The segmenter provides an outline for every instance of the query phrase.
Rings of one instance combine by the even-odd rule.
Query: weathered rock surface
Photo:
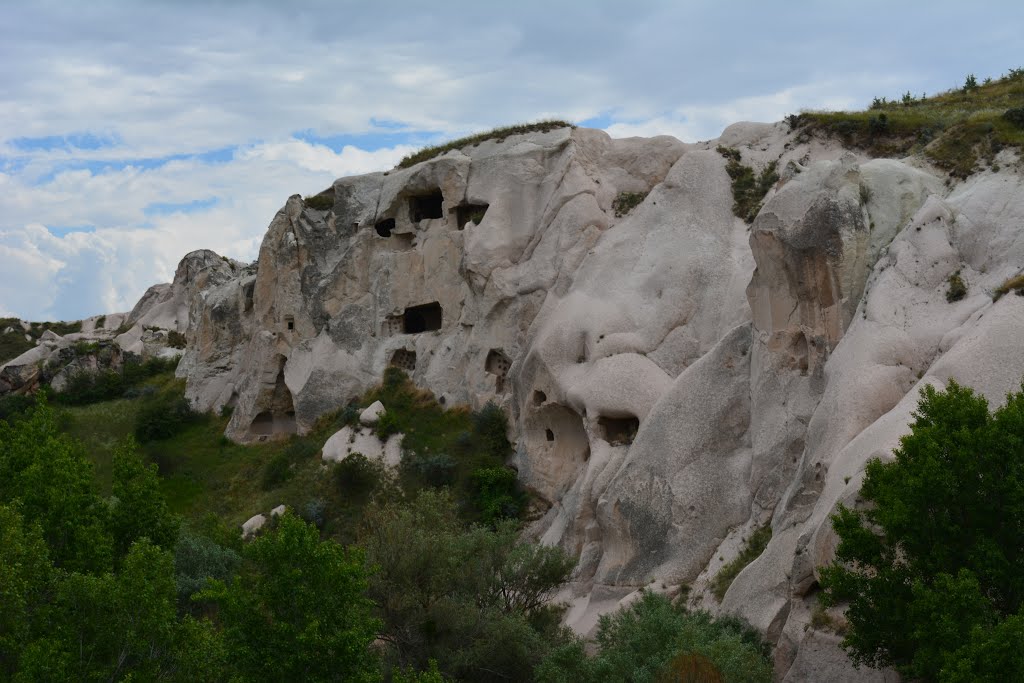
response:
[[[189,343],[177,373],[188,380],[187,396],[201,410],[234,409],[227,436],[240,441],[268,440],[301,432],[380,381],[385,367],[395,364],[449,405],[495,402],[509,414],[517,447],[511,463],[546,511],[527,531],[544,543],[560,545],[580,559],[573,582],[560,597],[571,604],[566,622],[585,634],[601,614],[629,603],[644,586],[675,593],[687,584],[694,605],[744,616],[774,643],[779,680],[895,680],[894,673],[853,669],[831,632],[810,627],[820,566],[830,561],[836,542],[827,519],[839,501],[854,504],[867,459],[888,456],[906,429],[921,385],[957,379],[997,403],[1024,377],[1024,297],[1007,296],[993,303],[991,292],[1024,265],[1024,181],[1011,163],[956,184],[912,160],[869,160],[827,142],[795,140],[784,124],[736,124],[714,141],[689,146],[670,138],[613,140],[599,131],[566,129],[487,142],[409,168],[337,180],[331,210],[313,210],[294,195],[271,221],[256,264],[244,268],[203,251],[188,255],[173,283],[151,289],[127,319],[136,328],[117,339],[124,350],[144,347],[142,324],[185,332]],[[777,161],[781,176],[751,227],[734,216],[730,182],[718,144],[734,148],[755,171]],[[370,430],[345,427],[324,444],[323,459],[336,462],[354,451],[397,465],[400,441],[382,444]],[[774,532],[766,551],[738,575],[720,604],[707,589],[717,570],[740,552],[750,532],[768,524]],[[946,302],[947,279],[957,270],[969,286],[967,298]],[[643,202],[623,217],[612,206],[621,192],[647,193]],[[32,373],[28,362],[0,374]]]

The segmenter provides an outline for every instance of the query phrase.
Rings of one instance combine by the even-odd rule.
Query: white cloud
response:
[[[335,177],[390,168],[412,148],[403,146],[370,152],[347,146],[337,153],[324,146],[293,139],[245,147],[228,163],[204,163],[196,160],[174,161],[153,169],[128,168],[96,175],[86,170],[66,171],[40,186],[18,185],[18,178],[7,178],[3,187],[18,200],[7,200],[5,222],[22,225],[0,232],[0,258],[7,266],[0,277],[0,306],[5,312],[35,319],[76,318],[98,313],[130,309],[149,285],[170,279],[178,261],[186,252],[203,247],[243,260],[254,260],[266,225],[291,193],[311,194],[328,187]],[[154,203],[183,204],[209,196],[219,201],[207,209],[146,215],[146,207]],[[54,236],[45,226],[77,226],[85,224],[96,225],[95,231]]]
[[[266,225],[289,194],[319,192],[338,176],[389,167],[410,149],[409,143],[496,125],[547,117],[612,119],[606,129],[615,136],[669,134],[688,140],[712,138],[734,120],[774,120],[805,107],[865,106],[873,96],[952,87],[968,72],[995,76],[1018,62],[1024,7],[991,0],[976,0],[975,14],[999,16],[998,27],[965,26],[960,1],[934,0],[927,10],[878,0],[844,3],[697,3],[652,0],[607,4],[582,13],[576,4],[521,0],[513,13],[498,11],[488,2],[342,4],[331,0],[235,3],[97,0],[87,3],[41,2],[7,4],[0,26],[0,109],[0,258],[0,309],[31,317],[80,316],[130,306],[147,285],[169,278],[178,259],[188,250],[206,246],[238,258],[253,258]],[[35,146],[24,138],[94,135],[102,144]],[[146,213],[146,207],[213,200],[217,203],[188,213]],[[95,225],[96,232],[51,236],[40,227]],[[193,155],[233,149],[227,161],[208,162]],[[294,138],[301,130],[332,140],[330,147]],[[146,160],[180,157],[154,168]],[[928,40],[908,40],[907,26]],[[395,138],[393,124],[409,136]]]

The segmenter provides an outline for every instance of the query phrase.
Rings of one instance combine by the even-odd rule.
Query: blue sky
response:
[[[716,137],[723,127],[738,120],[772,121],[805,108],[862,108],[876,96],[934,92],[959,85],[968,73],[991,77],[1023,65],[1024,4],[1004,2],[689,2],[677,1],[488,3],[484,2],[232,2],[164,1],[0,2],[0,235],[0,315],[63,320],[130,308],[149,284],[168,280],[183,253],[203,246],[242,260],[255,259],[263,231],[289,194],[319,192],[338,176],[385,169],[418,146],[497,125],[556,116],[603,129],[616,136],[670,134],[689,141]]]

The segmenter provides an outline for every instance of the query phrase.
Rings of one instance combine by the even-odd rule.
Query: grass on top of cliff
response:
[[[1009,148],[1024,151],[1024,69],[1011,69],[1004,77],[979,82],[972,74],[961,87],[929,97],[906,93],[898,99],[876,98],[868,110],[853,112],[806,112],[786,118],[792,129],[800,129],[809,134],[819,134],[838,138],[847,146],[858,148],[880,157],[921,153],[938,167],[958,178],[966,178],[978,170],[981,162],[992,165],[997,152]]]
[[[574,124],[560,120],[546,120],[537,122],[500,127],[481,133],[456,139],[439,145],[426,147],[405,157],[398,163],[397,168],[408,168],[418,163],[434,158],[452,150],[460,149],[471,145],[475,146],[489,140],[495,140],[501,142],[507,137],[514,135],[536,132],[548,132],[562,128],[577,128]]]

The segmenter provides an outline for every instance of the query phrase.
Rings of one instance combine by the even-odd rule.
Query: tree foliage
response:
[[[945,392],[924,387],[910,433],[903,438],[892,462],[872,461],[867,466],[861,496],[866,503],[863,510],[841,507],[831,520],[840,538],[835,563],[823,572],[824,599],[829,605],[848,601],[847,615],[851,628],[843,641],[855,662],[875,666],[893,666],[905,675],[927,681],[1004,680],[998,672],[1020,671],[1024,639],[1022,604],[1024,597],[1024,419],[1024,391],[1009,395],[1006,404],[992,413],[985,398],[951,381]]]
[[[43,403],[34,408],[13,426],[0,421],[0,503],[17,502],[22,515],[40,527],[52,561],[57,567],[72,571],[101,572],[110,567],[113,550],[108,528],[108,512],[106,503],[95,493],[92,466],[80,445],[60,432],[53,409]]]
[[[514,523],[505,521],[492,528],[477,526],[466,529],[459,520],[453,503],[447,493],[427,490],[407,505],[378,506],[370,510],[362,539],[375,572],[370,579],[370,596],[375,600],[384,623],[382,639],[391,645],[390,657],[399,668],[426,669],[430,660],[436,660],[442,674],[461,680],[530,680],[532,668],[552,645],[565,638],[544,602],[567,580],[574,564],[561,550],[521,542]]]
[[[705,612],[692,612],[671,603],[666,597],[645,591],[632,605],[615,613],[601,617],[597,633],[598,653],[592,657],[587,656],[583,641],[575,640],[554,650],[537,669],[537,680],[543,683],[570,683],[576,681],[605,681],[609,683],[645,683],[666,680],[692,680],[676,677],[690,671],[701,671],[711,677],[694,680],[720,680],[729,683],[766,683],[772,680],[772,667],[766,648],[753,628],[734,618],[715,619]]]
[[[271,532],[263,535],[244,548],[243,556],[249,563],[231,583],[216,582],[200,595],[218,602],[230,667],[247,681],[371,681],[379,679],[379,663],[369,647],[380,626],[371,613],[372,603],[365,597],[366,575],[363,558],[359,551],[347,551],[333,541],[320,541],[318,529],[288,512]]]

